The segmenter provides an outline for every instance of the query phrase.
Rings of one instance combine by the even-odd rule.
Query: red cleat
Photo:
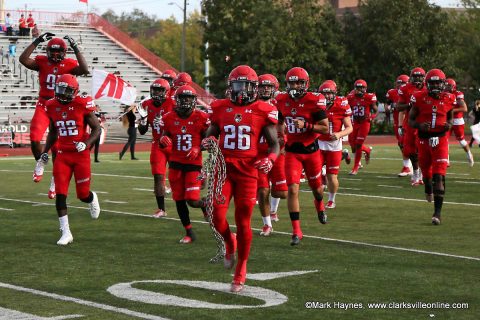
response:
[[[365,161],[367,165],[369,164],[371,152],[373,148],[370,146],[366,149],[368,149],[368,151],[364,151]]]
[[[234,281],[231,285],[230,292],[234,293],[238,293],[244,290],[244,288],[245,288],[243,283]]]
[[[403,167],[401,171],[398,175],[398,177],[403,177],[407,176],[412,175],[412,172],[409,167]]]

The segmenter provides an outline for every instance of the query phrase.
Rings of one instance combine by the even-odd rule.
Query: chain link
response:
[[[207,218],[211,229],[217,243],[217,252],[215,256],[209,260],[212,263],[218,263],[225,255],[225,249],[224,240],[221,234],[215,229],[213,222],[213,205],[215,200],[219,204],[223,204],[226,200],[222,192],[226,177],[226,167],[224,158],[218,145],[214,140],[210,140],[206,148],[209,153],[207,160],[203,164],[200,176],[201,179],[207,179],[207,189],[206,204]]]

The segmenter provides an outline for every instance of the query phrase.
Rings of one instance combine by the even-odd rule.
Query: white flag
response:
[[[134,104],[136,97],[136,89],[131,85],[125,81],[121,78],[115,75],[102,70],[94,69],[92,79],[92,95],[95,99],[99,99],[103,97],[107,97],[113,100],[119,101],[124,104],[129,105]]]

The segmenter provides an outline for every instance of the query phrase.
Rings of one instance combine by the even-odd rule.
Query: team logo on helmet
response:
[[[235,122],[240,123],[242,120],[242,115],[240,114],[235,114],[234,118]]]

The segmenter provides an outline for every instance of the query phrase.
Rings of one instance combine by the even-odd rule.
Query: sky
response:
[[[95,12],[101,14],[110,9],[114,10],[118,15],[122,12],[130,12],[137,8],[151,15],[155,15],[161,19],[167,19],[173,15],[177,21],[183,21],[183,6],[184,0],[88,0],[88,7],[89,11],[95,8]],[[26,4],[28,10],[49,11],[65,12],[86,11],[87,7],[84,3],[81,3],[77,0],[5,0],[5,7],[7,10],[16,9],[24,9]],[[460,1],[456,0],[431,0],[431,2],[444,7],[454,7],[458,5]],[[200,0],[189,0],[187,7],[187,15],[194,10],[200,10]],[[172,2],[178,5],[168,5]]]

